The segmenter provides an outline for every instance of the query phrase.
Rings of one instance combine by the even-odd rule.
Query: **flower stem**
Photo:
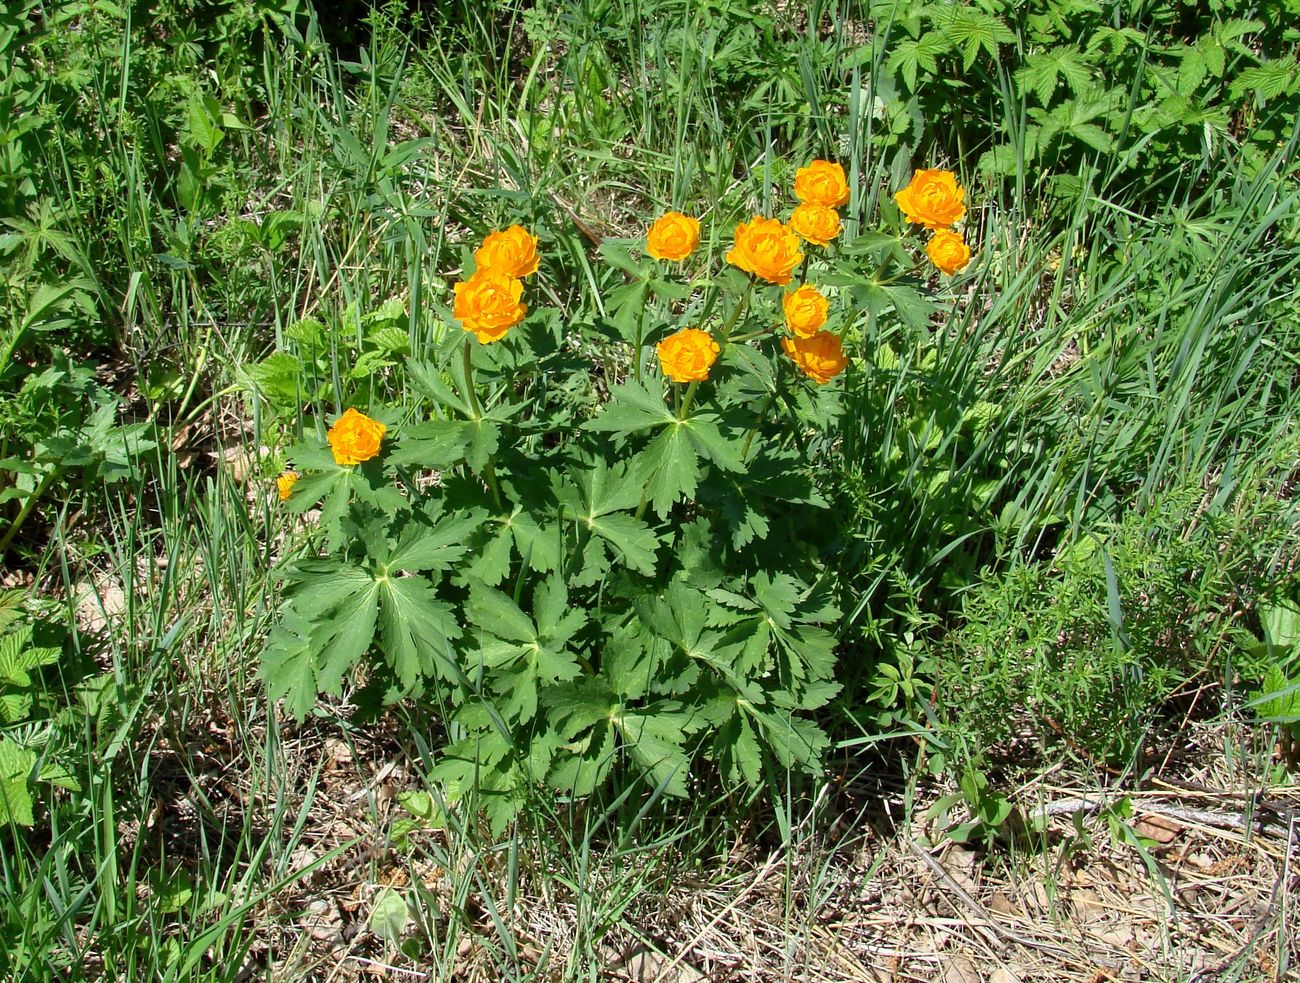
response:
[[[482,416],[482,411],[474,389],[472,354],[470,335],[466,334],[465,344],[463,350],[463,361],[465,380],[465,396],[474,420],[480,420]]]
[[[463,351],[463,360],[465,376],[465,397],[475,421],[481,421],[484,416],[475,392],[472,358],[471,337],[467,334]],[[492,495],[495,504],[498,510],[504,508],[492,457],[489,453],[483,469],[483,477]]]

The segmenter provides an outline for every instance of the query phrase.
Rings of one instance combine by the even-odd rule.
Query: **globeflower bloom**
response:
[[[477,270],[491,269],[516,278],[526,277],[536,272],[539,265],[539,256],[536,248],[538,239],[520,225],[514,225],[507,229],[490,233],[474,255]]]
[[[798,237],[778,220],[755,215],[750,222],[737,224],[734,246],[726,255],[726,261],[770,283],[785,285],[790,282],[793,269],[802,261]]]
[[[523,286],[520,280],[506,273],[490,268],[479,270],[466,280],[454,285],[455,300],[453,310],[454,317],[460,321],[465,331],[473,332],[480,343],[487,344],[504,338],[510,328],[521,321],[527,312],[527,306],[521,302]]]
[[[897,192],[894,197],[898,206],[908,221],[935,230],[949,228],[964,217],[966,210],[964,203],[965,191],[959,186],[953,173],[946,170],[922,170],[915,171],[908,186]]]
[[[291,495],[293,487],[299,478],[299,474],[295,471],[291,470],[287,470],[275,478],[278,493],[281,501],[287,501]]]
[[[818,204],[804,203],[794,209],[788,224],[790,229],[810,244],[825,247],[841,233],[840,216],[834,208]]]
[[[720,351],[720,346],[708,332],[694,328],[683,328],[659,342],[656,349],[664,375],[676,382],[681,383],[705,381]]]
[[[698,246],[700,239],[700,224],[697,219],[671,210],[658,218],[649,229],[647,236],[647,251],[654,259],[680,262],[692,253]]]
[[[850,192],[843,168],[840,164],[821,160],[814,160],[808,166],[797,169],[794,187],[794,194],[801,202],[835,208],[847,204],[850,198]]]
[[[926,247],[926,252],[932,263],[944,274],[953,275],[969,264],[972,254],[961,233],[945,230],[939,230],[934,233]]]
[[[829,300],[814,287],[805,283],[794,291],[785,294],[782,301],[786,325],[799,337],[809,338],[815,335],[826,322],[829,308]]]
[[[786,353],[807,376],[818,384],[825,384],[843,371],[847,364],[839,337],[831,332],[819,331],[809,338],[783,338],[781,344]]]
[[[350,407],[327,432],[327,439],[337,465],[352,466],[370,460],[378,454],[387,428],[384,424],[365,415]],[[286,497],[283,488],[281,488],[281,497]]]

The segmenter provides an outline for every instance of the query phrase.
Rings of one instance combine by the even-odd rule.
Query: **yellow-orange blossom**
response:
[[[785,285],[790,282],[793,269],[803,260],[797,236],[778,220],[755,215],[749,223],[741,223],[736,227],[734,246],[726,255],[726,261],[771,283]]]
[[[799,337],[811,337],[826,323],[830,302],[815,288],[808,284],[804,284],[795,290],[784,295],[782,302],[786,325]]]
[[[926,253],[935,266],[942,272],[948,275],[954,275],[970,263],[971,253],[961,233],[945,230],[939,230],[934,233],[926,247]]]
[[[521,278],[535,273],[539,265],[539,258],[536,247],[538,239],[521,226],[515,225],[503,231],[495,231],[489,234],[474,255],[477,270],[491,269],[512,277]]]
[[[706,381],[721,348],[708,332],[694,328],[683,328],[657,344],[656,349],[664,375],[676,382],[681,383]]]
[[[523,287],[521,281],[503,272],[488,268],[477,271],[468,280],[454,284],[455,296],[453,314],[461,322],[464,329],[475,334],[480,343],[486,344],[497,341],[504,337],[510,328],[522,320],[527,312],[527,306],[521,302]]]
[[[656,259],[679,262],[688,256],[697,248],[700,238],[700,222],[696,219],[673,210],[656,219],[648,231],[647,236],[647,252]]]
[[[894,197],[896,202],[908,221],[935,230],[949,228],[964,217],[966,210],[964,203],[965,192],[958,184],[952,172],[938,169],[932,170],[921,169],[915,172],[908,186],[897,192]]]
[[[825,247],[841,233],[840,216],[836,210],[830,207],[811,203],[805,203],[796,207],[793,211],[788,224],[791,230],[810,244]]]
[[[794,194],[801,202],[835,208],[847,204],[850,198],[850,192],[842,165],[822,160],[814,160],[808,166],[797,169],[794,187]]]
[[[825,384],[844,370],[847,365],[839,336],[827,331],[820,331],[808,338],[783,338],[781,344],[786,353],[806,375],[818,384]]]
[[[350,407],[327,432],[327,439],[337,465],[350,466],[362,463],[373,458],[378,454],[387,428],[384,424],[365,415]]]
[[[281,501],[287,501],[292,494],[292,490],[299,477],[298,473],[292,470],[288,470],[275,478],[278,493]]]

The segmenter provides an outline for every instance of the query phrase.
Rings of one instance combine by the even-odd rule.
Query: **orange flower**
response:
[[[840,216],[834,208],[818,204],[804,203],[794,209],[788,224],[790,229],[810,244],[825,247],[841,232]]]
[[[671,210],[656,220],[650,228],[647,235],[647,252],[656,259],[681,262],[698,246],[700,238],[700,224],[697,219]]]
[[[474,255],[477,270],[492,269],[512,277],[521,278],[535,273],[539,265],[539,257],[536,249],[538,238],[519,225],[514,225],[503,231],[495,231],[489,234]]]
[[[818,384],[825,384],[843,371],[847,364],[839,337],[831,332],[819,331],[810,337],[783,338],[781,344],[786,353],[806,375]]]
[[[953,275],[969,264],[972,254],[961,233],[945,230],[939,230],[934,233],[926,247],[926,252],[933,264],[944,274]]]
[[[826,322],[830,301],[812,286],[805,283],[794,291],[784,294],[783,305],[786,324],[798,337],[807,338],[814,336]]]
[[[527,306],[521,302],[523,287],[522,282],[504,272],[489,268],[476,271],[468,280],[454,284],[455,298],[453,312],[454,317],[461,321],[464,331],[474,332],[480,343],[487,344],[502,339],[511,327],[521,321],[527,312]]]
[[[771,283],[785,285],[790,282],[792,270],[803,260],[797,236],[778,220],[756,216],[748,223],[741,223],[736,227],[734,247],[725,255],[728,262]]]
[[[299,478],[298,472],[291,470],[287,470],[275,479],[278,492],[281,501],[287,501],[291,495],[293,487]]]
[[[374,458],[379,452],[387,427],[383,424],[350,407],[327,432],[327,438],[337,465],[352,466]]]
[[[664,339],[656,347],[662,370],[667,377],[678,383],[705,381],[708,377],[710,369],[716,359],[721,348],[708,332],[694,328],[684,328]]]
[[[964,203],[965,191],[958,185],[954,173],[944,170],[916,170],[909,185],[895,194],[895,200],[907,220],[934,230],[949,228],[964,217],[966,210]]]
[[[850,198],[850,192],[842,165],[822,160],[814,160],[806,167],[799,168],[796,173],[794,188],[795,195],[801,202],[834,208],[847,204]]]

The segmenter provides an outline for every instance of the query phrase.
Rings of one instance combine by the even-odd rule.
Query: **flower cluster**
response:
[[[944,274],[953,275],[966,267],[971,260],[971,252],[961,232],[952,228],[966,216],[965,193],[952,172],[939,169],[930,170],[920,169],[915,172],[909,184],[894,195],[895,201],[906,220],[931,230],[933,234],[926,248],[926,252],[932,263]]]
[[[780,286],[790,285],[800,264],[808,265],[801,244],[825,249],[842,233],[841,219],[837,209],[848,203],[851,192],[842,166],[819,159],[798,170],[793,190],[799,202],[786,222],[758,214],[735,227],[733,244],[726,254],[726,261],[761,281]],[[839,337],[822,329],[828,318],[829,300],[812,285],[805,283],[785,295],[782,302],[787,326],[796,336],[781,343],[788,356],[812,381],[822,384],[839,374],[847,365]],[[655,346],[664,375],[678,383],[705,381],[722,348],[711,335],[699,328],[683,328]],[[697,219],[674,211],[662,215],[648,228],[645,251],[656,259],[681,262],[698,246],[701,228]]]
[[[474,254],[476,270],[469,278],[454,285],[453,316],[460,321],[464,330],[474,334],[480,343],[487,344],[503,339],[511,327],[519,323],[527,313],[528,307],[522,300],[523,290],[522,279],[536,272],[539,265],[537,238],[521,226],[515,225],[503,231],[495,231],[489,234]]]
[[[806,282],[784,296],[782,304],[786,326],[794,336],[781,339],[781,346],[785,353],[806,376],[817,384],[825,384],[844,370],[847,364],[839,336],[822,328],[828,319],[829,300],[814,286]],[[851,193],[842,165],[822,160],[814,160],[810,165],[797,169],[793,192],[800,202],[792,212],[789,224],[796,234],[810,245],[826,248],[841,232],[838,209],[849,202]]]

